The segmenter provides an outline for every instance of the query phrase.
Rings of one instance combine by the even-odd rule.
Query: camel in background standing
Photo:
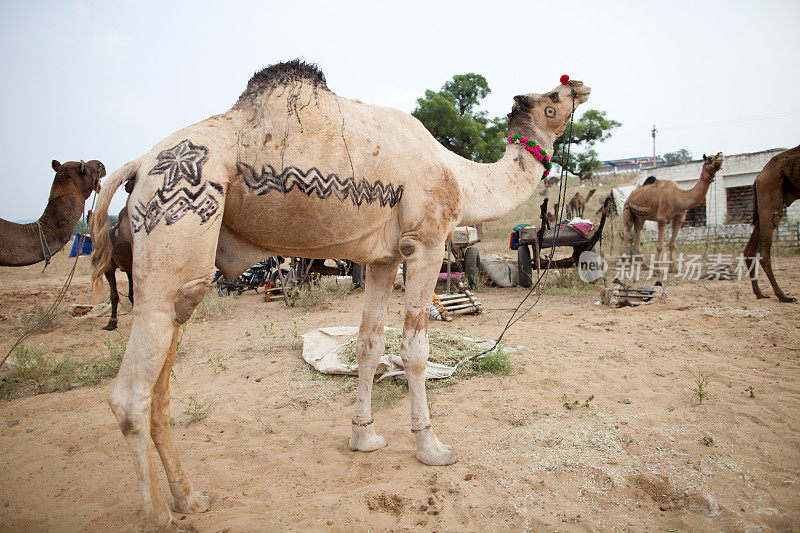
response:
[[[755,256],[760,255],[760,263],[768,278],[775,294],[781,302],[793,302],[797,300],[790,297],[779,288],[771,266],[771,250],[773,235],[781,220],[784,208],[789,206],[800,197],[800,145],[781,153],[770,159],[757,177],[753,185],[754,197],[753,231],[743,253],[751,274],[752,289],[757,298],[768,298],[761,291],[755,276],[757,269],[755,265]]]
[[[672,180],[654,180],[635,189],[628,198],[623,209],[623,254],[629,250],[629,234],[632,227],[635,231],[634,251],[637,255],[641,255],[641,235],[645,220],[652,220],[658,222],[657,258],[662,259],[663,242],[666,225],[671,221],[672,225],[672,233],[669,245],[669,264],[674,265],[673,258],[678,232],[685,219],[687,211],[703,203],[708,190],[724,160],[724,155],[720,152],[713,156],[703,155],[703,164],[700,178],[692,189],[683,190]]]
[[[356,345],[359,378],[349,449],[368,452],[384,447],[387,441],[376,433],[371,408],[372,385],[377,363],[384,351],[383,322],[398,266],[405,259],[408,269],[404,324],[400,352],[409,384],[412,432],[416,441],[416,457],[427,465],[445,465],[457,462],[457,454],[435,436],[429,414],[424,373],[429,352],[427,332],[430,302],[441,265],[442,252],[455,227],[500,219],[528,199],[550,166],[549,158],[555,139],[564,131],[576,106],[588,100],[590,88],[569,79],[548,93],[517,95],[509,117],[509,143],[501,160],[491,164],[474,163],[445,149],[414,116],[340,97],[328,89],[324,75],[314,66],[295,60],[265,68],[254,75],[232,109],[171,134],[147,153],[117,170],[102,189],[92,226],[97,260],[92,279],[97,290],[111,256],[106,214],[115,190],[127,180],[137,180],[127,202],[133,235],[134,306],[131,336],[108,400],[130,449],[149,527],[175,531],[191,527],[173,517],[160,491],[151,438],[164,465],[176,512],[199,512],[209,509],[211,498],[193,489],[180,465],[169,427],[169,380],[180,328],[208,291],[215,265],[230,280],[263,257],[272,255],[348,259],[368,266],[362,320]]]
[[[100,179],[105,176],[105,168],[100,161],[92,160],[87,163],[72,161],[61,164],[53,159],[51,166],[56,173],[50,192],[48,202],[42,215],[36,222],[21,225],[0,218],[0,242],[4,243],[0,248],[0,266],[25,266],[44,261],[49,262],[50,257],[62,249],[72,235],[83,213],[85,200],[95,190],[100,191]]]
[[[577,191],[568,204],[567,218],[570,219],[575,216],[583,218],[584,214],[584,210],[586,205],[590,199],[595,193],[597,189],[592,189],[584,200],[583,196]]]

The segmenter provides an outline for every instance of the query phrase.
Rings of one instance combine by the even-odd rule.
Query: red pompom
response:
[[[560,77],[560,83],[564,85],[567,85],[569,81],[569,76],[565,74]]]

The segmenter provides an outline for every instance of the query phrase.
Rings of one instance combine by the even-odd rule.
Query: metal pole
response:
[[[654,124],[651,132],[653,140],[653,166],[655,169],[656,165],[656,138],[657,130],[655,126]]]

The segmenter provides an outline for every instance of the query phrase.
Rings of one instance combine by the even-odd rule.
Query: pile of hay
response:
[[[429,331],[430,351],[428,362],[440,364],[452,367],[465,357],[476,355],[482,351],[476,343],[460,336],[440,331]],[[402,334],[400,330],[393,329],[384,331],[385,352],[399,355]],[[338,352],[338,359],[341,363],[352,366],[357,363],[355,350],[357,341],[353,340]]]

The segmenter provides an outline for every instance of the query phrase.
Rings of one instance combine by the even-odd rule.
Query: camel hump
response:
[[[643,185],[648,185],[656,182],[657,180],[658,179],[654,176],[650,176],[646,178],[646,179],[643,183]]]
[[[257,71],[250,79],[245,90],[240,96],[237,104],[246,103],[261,94],[268,93],[275,88],[300,84],[310,84],[315,90],[320,89],[330,92],[327,86],[325,76],[316,64],[308,63],[298,59],[275,64]]]

